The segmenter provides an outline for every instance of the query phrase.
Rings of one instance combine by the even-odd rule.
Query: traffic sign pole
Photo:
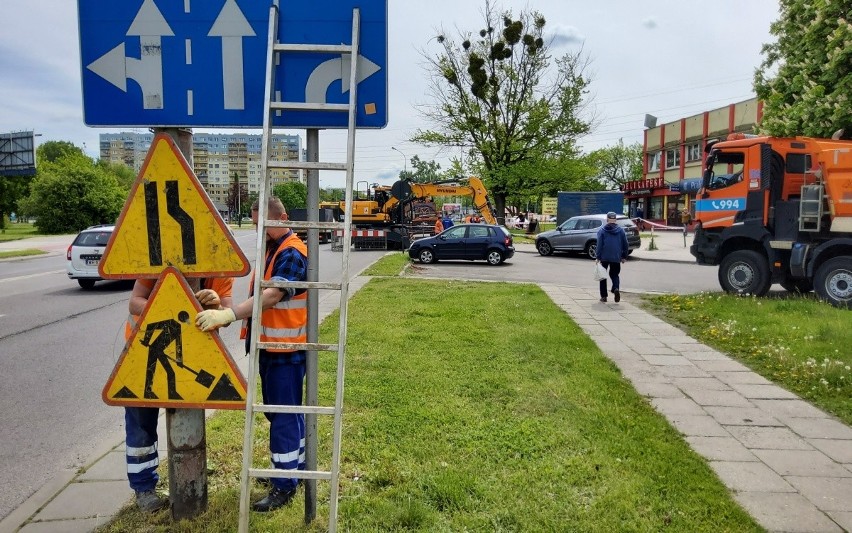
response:
[[[172,519],[177,520],[197,517],[207,509],[208,501],[208,486],[206,474],[206,440],[205,409],[168,408],[166,412],[168,455],[169,487]],[[192,135],[191,130],[180,128],[155,128],[155,133],[164,133],[172,137],[189,165],[192,169]],[[187,280],[194,292],[200,289],[200,278],[192,278]]]

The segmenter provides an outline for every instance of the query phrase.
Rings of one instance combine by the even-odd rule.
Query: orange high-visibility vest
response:
[[[282,299],[274,306],[263,311],[261,315],[261,326],[259,338],[259,342],[297,343],[307,343],[306,331],[307,319],[307,290],[288,299]],[[276,258],[282,251],[288,248],[293,248],[307,258],[307,249],[305,243],[292,231],[289,236],[283,240],[269,262],[264,275],[264,280],[269,280],[272,276]],[[240,339],[245,339],[248,333],[245,320],[240,335]],[[253,295],[253,286],[254,278],[252,274],[249,292],[250,296]],[[273,352],[291,352],[297,350],[267,350]]]

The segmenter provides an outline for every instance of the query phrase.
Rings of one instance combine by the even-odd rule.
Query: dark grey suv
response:
[[[556,251],[561,252],[580,252],[585,253],[592,259],[596,258],[596,247],[597,233],[601,226],[606,224],[606,214],[598,214],[594,215],[581,215],[570,218],[554,229],[536,235],[536,247],[541,255],[547,256]],[[641,241],[638,228],[626,215],[618,215],[616,222],[624,228],[629,244],[629,253],[641,246]]]

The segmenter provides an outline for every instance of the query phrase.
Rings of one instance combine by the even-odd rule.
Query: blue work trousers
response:
[[[157,473],[159,462],[157,447],[157,425],[159,414],[159,408],[139,407],[125,407],[126,457],[128,479],[131,488],[138,492],[153,490],[157,484],[159,477]]]
[[[261,379],[261,387],[264,405],[302,405],[303,385],[305,374],[304,356],[293,359],[282,354],[267,355],[262,351],[259,361],[259,371]],[[270,450],[272,463],[275,469],[292,470],[305,468],[305,423],[303,414],[275,413],[265,413],[266,418],[270,421]],[[285,490],[294,490],[298,482],[297,478],[272,478],[272,482],[275,487]]]

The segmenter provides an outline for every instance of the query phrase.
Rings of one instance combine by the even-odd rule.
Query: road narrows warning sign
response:
[[[105,279],[157,278],[166,266],[176,267],[186,277],[212,277],[243,276],[249,272],[249,263],[178,148],[173,139],[166,134],[157,134],[118,220],[98,268],[100,275]]]

